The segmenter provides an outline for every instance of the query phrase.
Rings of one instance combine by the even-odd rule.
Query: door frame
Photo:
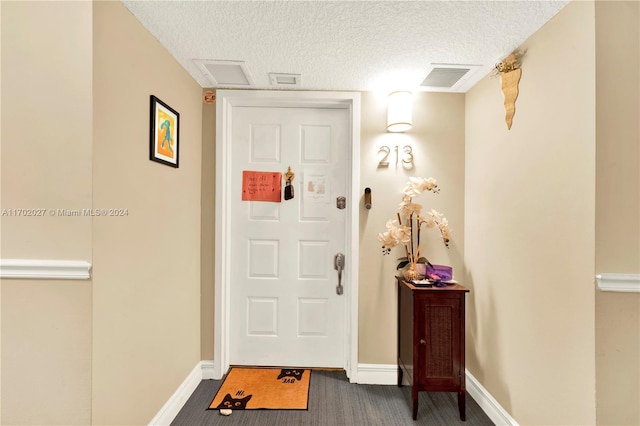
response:
[[[215,285],[214,316],[214,379],[221,379],[229,367],[229,346],[231,262],[230,249],[231,197],[240,195],[231,193],[231,157],[233,108],[243,106],[266,107],[284,107],[335,108],[348,110],[349,128],[347,146],[348,155],[347,164],[347,192],[345,253],[346,259],[345,278],[345,357],[343,366],[351,382],[356,382],[358,359],[358,274],[359,270],[360,142],[360,93],[356,92],[229,90],[216,90],[216,138],[215,227]]]

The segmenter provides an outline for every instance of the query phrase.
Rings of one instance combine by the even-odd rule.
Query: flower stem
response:
[[[399,212],[396,213],[398,219],[398,223],[400,227],[402,224],[402,222],[401,217]],[[409,250],[405,244],[405,250],[407,257],[408,260],[411,261],[409,253]]]
[[[419,216],[416,221],[417,223],[417,259],[419,259],[420,251],[420,223]]]
[[[412,212],[409,217],[410,231],[410,239],[411,253],[411,257],[410,262],[413,263],[415,262],[414,238],[414,221],[413,219],[414,213]]]

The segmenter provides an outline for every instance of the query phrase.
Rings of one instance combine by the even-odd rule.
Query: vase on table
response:
[[[409,263],[406,267],[402,272],[403,276],[406,281],[410,281],[419,280],[424,278],[424,275],[419,272],[416,267],[416,263]]]

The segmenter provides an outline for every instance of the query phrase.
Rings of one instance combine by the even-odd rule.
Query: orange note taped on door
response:
[[[282,173],[277,172],[243,171],[242,190],[242,201],[256,201],[281,202],[282,180]]]

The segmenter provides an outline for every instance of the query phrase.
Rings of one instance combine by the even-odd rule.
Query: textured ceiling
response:
[[[252,88],[273,89],[269,76],[269,72],[301,74],[301,84],[296,90],[375,90],[386,91],[402,89],[417,90],[431,64],[460,64],[481,66],[456,90],[464,92],[492,70],[495,64],[505,57],[558,12],[569,1],[133,1],[123,0],[124,4],[194,78],[203,87],[238,87],[227,85],[213,85],[196,60],[243,61],[253,83]]]

